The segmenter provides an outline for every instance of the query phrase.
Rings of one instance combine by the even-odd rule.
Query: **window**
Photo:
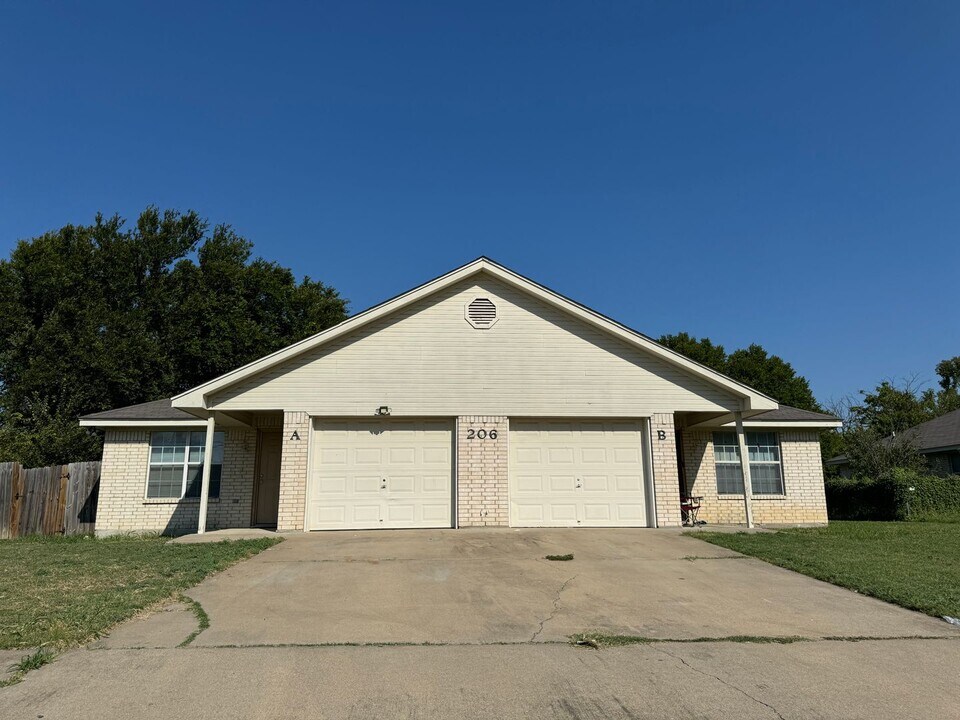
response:
[[[199,498],[202,480],[202,472],[205,448],[205,431],[195,432],[176,431],[172,432],[155,432],[151,434],[149,472],[147,488],[147,498]],[[224,434],[216,431],[214,438],[209,493],[208,497],[213,498],[219,497],[224,445]]]
[[[745,437],[750,465],[752,494],[784,494],[779,441],[776,432],[747,432]],[[739,449],[736,434],[731,432],[714,432],[713,437],[718,494],[743,494],[743,480]]]
[[[960,474],[960,452],[954,451],[950,456],[949,462],[950,470],[951,474]]]

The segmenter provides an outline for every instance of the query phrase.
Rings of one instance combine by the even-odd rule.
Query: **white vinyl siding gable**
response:
[[[255,410],[280,408],[326,416],[371,415],[377,407],[387,404],[395,415],[525,415],[567,417],[634,417],[659,411],[727,411],[737,409],[739,401],[734,395],[498,280],[484,277],[465,280],[333,341],[223,391],[208,400],[211,408]],[[477,297],[487,298],[497,306],[497,323],[480,333],[465,319],[464,308]]]

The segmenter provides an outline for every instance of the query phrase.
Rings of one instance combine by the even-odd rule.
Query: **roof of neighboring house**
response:
[[[179,409],[173,408],[171,398],[128,406],[82,416],[80,420],[94,421],[111,420],[177,421],[181,420],[188,421],[197,421],[196,416]]]
[[[909,436],[921,452],[960,445],[960,410],[956,410],[916,426],[902,433]]]
[[[805,410],[781,404],[778,409],[767,411],[750,417],[750,421],[775,422],[788,422],[825,421],[834,421],[838,419],[831,415],[824,413]]]
[[[928,453],[936,450],[960,446],[960,410],[955,410],[932,420],[920,424],[901,433],[899,437],[907,437],[915,444],[918,451],[922,453]],[[826,464],[842,464],[848,460],[844,454],[826,460]]]

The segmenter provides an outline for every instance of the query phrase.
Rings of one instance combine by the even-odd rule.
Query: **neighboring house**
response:
[[[748,506],[758,523],[823,523],[827,522],[818,432],[840,424],[835,418],[786,407],[488,259],[481,258],[324,331],[172,398],[85,416],[80,424],[106,430],[97,524],[98,535],[132,531],[192,532],[209,528],[260,526],[292,530],[498,526],[679,526],[681,493],[705,496],[700,517],[710,522],[744,523]],[[740,440],[749,445],[748,462],[741,462]],[[752,493],[744,496],[742,478],[750,474]]]
[[[931,470],[938,475],[960,474],[960,410],[955,410],[902,432],[898,437],[914,445],[920,454],[924,456]],[[825,461],[827,466],[835,469],[837,473],[843,476],[850,476],[850,469],[847,457],[840,455]]]

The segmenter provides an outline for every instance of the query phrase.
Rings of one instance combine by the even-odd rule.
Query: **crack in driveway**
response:
[[[574,575],[566,580],[559,588],[553,601],[553,608],[549,615],[540,621],[538,629],[532,635],[529,642],[535,642],[542,632],[546,623],[553,619],[559,609],[559,603],[561,595],[569,583],[573,581],[578,576]]]
[[[717,681],[723,685],[732,689],[738,692],[747,698],[767,708],[776,715],[779,720],[785,720],[784,716],[772,705],[757,698],[747,692],[738,686],[724,680],[718,676],[695,667],[688,662],[684,658],[666,651],[661,648],[653,648],[653,649],[678,661],[687,668],[699,674]]]

